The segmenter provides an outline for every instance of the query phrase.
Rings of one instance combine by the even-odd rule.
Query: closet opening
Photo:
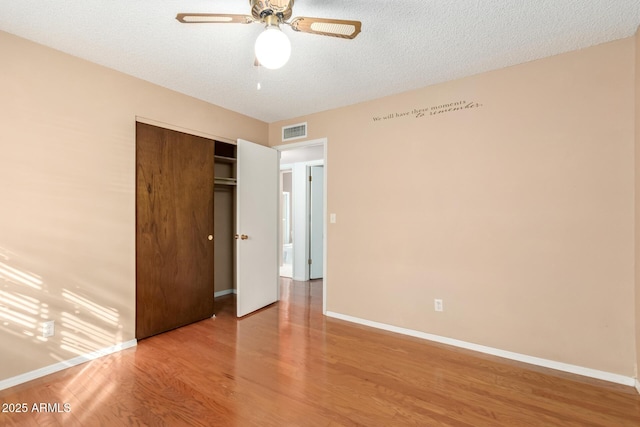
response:
[[[215,141],[214,172],[214,249],[214,263],[216,267],[214,273],[214,294],[216,298],[236,292],[235,273],[235,241],[234,236],[236,228],[235,224],[236,210],[236,173],[237,157],[235,144]]]

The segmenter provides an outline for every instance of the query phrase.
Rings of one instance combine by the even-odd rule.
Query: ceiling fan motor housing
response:
[[[268,16],[276,15],[281,23],[291,18],[294,0],[250,0],[252,17],[259,21],[263,21]]]

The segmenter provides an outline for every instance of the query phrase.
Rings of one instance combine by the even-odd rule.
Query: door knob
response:
[[[239,239],[240,235],[239,237],[239,234],[235,234],[234,237],[236,240]]]
[[[211,235],[208,235],[208,239],[209,241],[213,240],[214,236],[213,238],[213,235],[209,234]]]
[[[247,240],[248,238],[248,236],[244,234],[243,234],[239,237],[243,240]]]

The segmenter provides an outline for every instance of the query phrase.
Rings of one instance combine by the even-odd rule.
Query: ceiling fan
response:
[[[272,69],[280,68],[288,61],[291,50],[290,42],[287,37],[280,29],[280,25],[289,25],[294,31],[341,38],[353,39],[361,32],[361,22],[357,21],[308,17],[297,17],[291,20],[294,0],[249,0],[251,7],[251,15],[228,14],[192,13],[178,13],[176,19],[182,23],[239,23],[243,24],[258,23],[265,24],[265,31],[261,33],[256,41],[255,50],[257,60],[259,64]]]

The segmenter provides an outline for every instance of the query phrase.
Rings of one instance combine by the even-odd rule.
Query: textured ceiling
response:
[[[250,14],[249,0],[1,0],[0,5],[0,29],[88,60],[267,122],[271,122],[352,104],[631,36],[640,24],[640,0],[296,0],[292,15],[358,20],[362,21],[362,32],[354,41],[294,32],[288,26],[283,29],[292,42],[292,57],[280,71],[254,67],[253,45],[262,28],[260,24],[181,24],[174,19],[177,12]]]

